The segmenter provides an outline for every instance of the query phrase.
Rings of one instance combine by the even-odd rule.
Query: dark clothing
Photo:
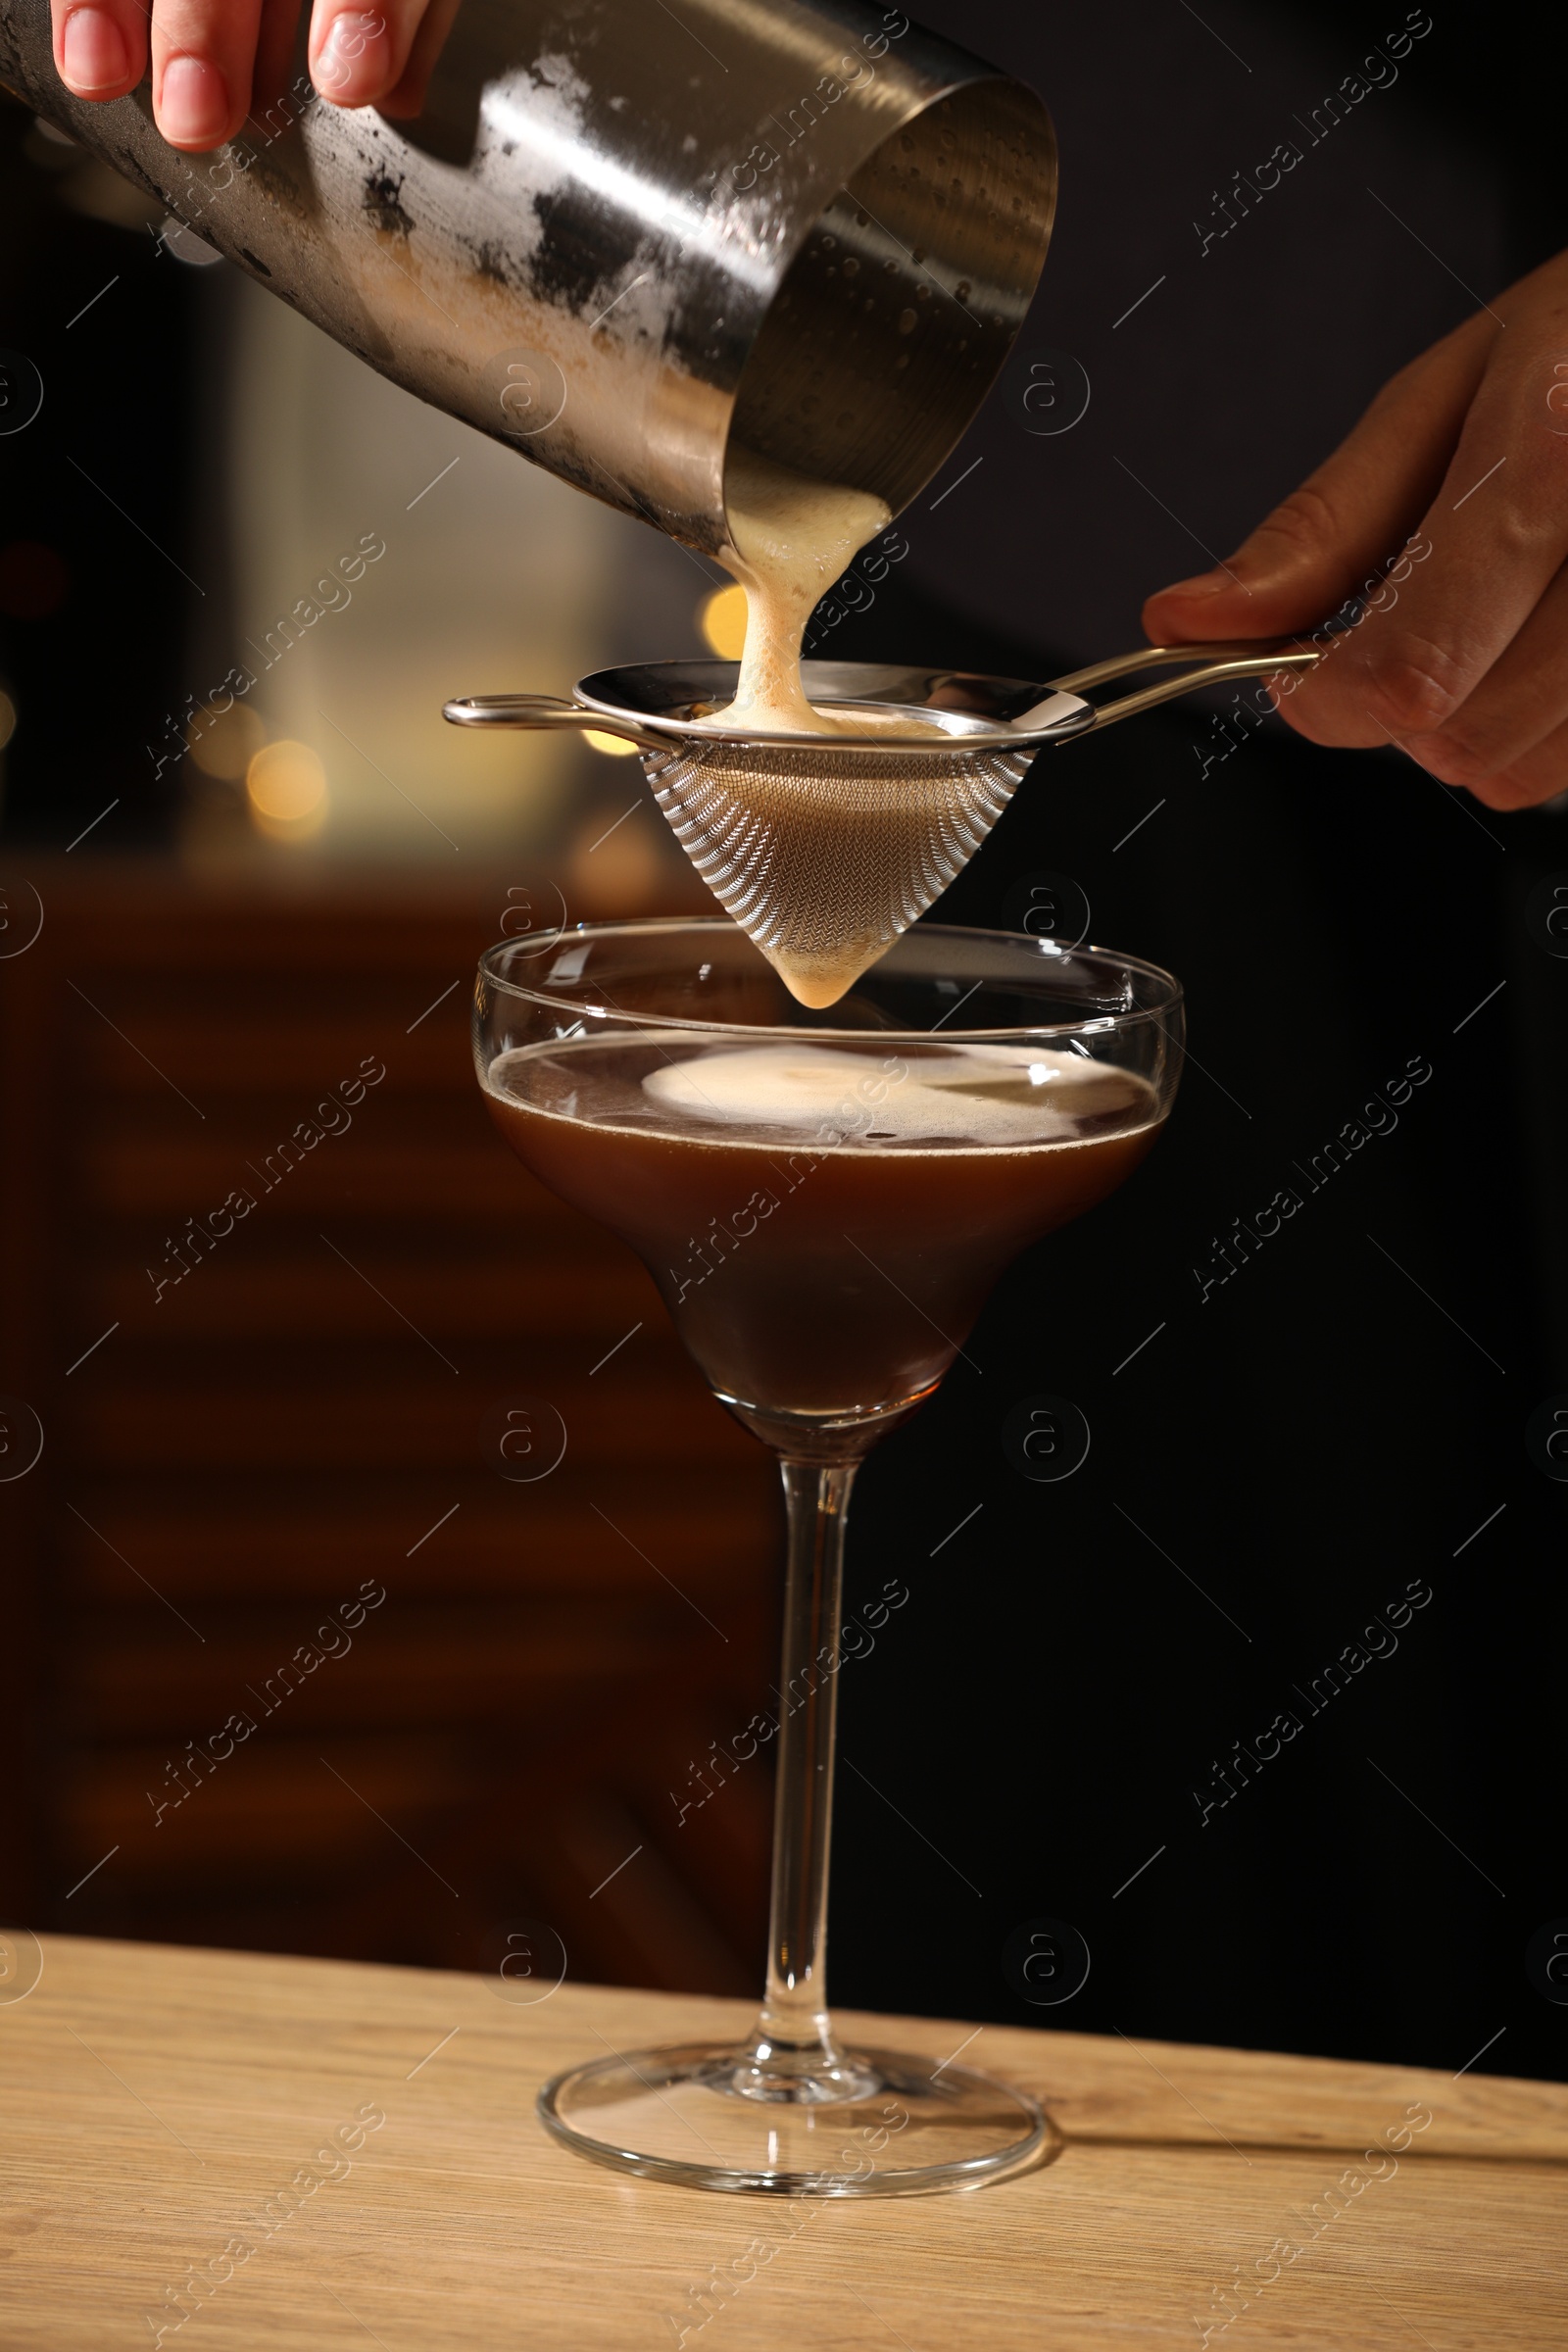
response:
[[[1069,11],[982,3],[925,10],[931,22],[1035,84],[1054,111],[1061,156],[1057,220],[1039,295],[998,394],[911,521],[911,571],[922,587],[1007,633],[1035,636],[1083,661],[1140,642],[1139,606],[1156,586],[1210,567],[1332,449],[1393,373],[1540,258],[1511,228],[1508,185],[1479,124],[1455,122],[1446,100],[1460,35],[1446,19],[1417,38],[1398,8],[1342,30],[1332,15],[1251,7],[1203,11],[1209,29],[1176,0]],[[1054,436],[1032,429],[1053,416],[1025,398],[1053,355],[1087,371],[1089,406],[1080,422]],[[1077,407],[1081,379],[1059,365],[1061,413]],[[979,457],[984,463],[947,498],[940,493]]]
[[[845,1741],[969,1886],[849,1776],[841,1791],[835,1897],[836,1997],[1098,2030],[1462,2066],[1501,2028],[1482,2069],[1560,2076],[1563,2017],[1527,1981],[1526,1939],[1562,1912],[1561,1556],[1568,1497],[1527,1451],[1527,1421],[1568,1383],[1568,973],[1528,909],[1543,876],[1568,877],[1568,817],[1552,809],[1498,817],[1392,754],[1322,753],[1250,714],[1182,708],[1044,757],[938,916],[1014,922],[1031,876],[1067,875],[1090,900],[1093,938],[1167,962],[1189,985],[1192,1057],[1168,1134],[1123,1195],[1041,1248],[1004,1283],[939,1398],[862,1473],[851,1572],[876,1581],[894,1553],[912,1590],[899,1665],[845,1689]],[[832,651],[966,663],[1033,676],[1135,645],[1143,595],[1227,552],[1340,438],[1390,373],[1565,239],[1503,18],[1445,16],[1340,116],[1321,104],[1403,18],[1147,1],[1071,12],[968,0],[921,14],[1044,90],[1062,140],[1060,225],[1020,355],[975,432],[903,524],[912,551]],[[1039,1917],[1077,1925],[1095,1959],[1071,2006],[1034,2015],[1003,1979],[1006,1936]],[[1079,1403],[1094,1433],[1084,1468],[1059,1486],[1021,1480],[1000,1444],[1007,1412],[1040,1392]],[[1031,436],[1020,398],[1044,350],[1088,368],[1090,410],[1068,432]],[[1300,155],[1269,187],[1256,168],[1292,140]]]

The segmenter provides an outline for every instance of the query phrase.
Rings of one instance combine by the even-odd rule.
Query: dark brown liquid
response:
[[[666,1048],[622,1039],[560,1044],[501,1055],[490,1072],[485,1099],[506,1142],[545,1184],[629,1241],[653,1273],[687,1348],[718,1395],[760,1413],[830,1421],[881,1419],[926,1395],[954,1359],[1000,1272],[1024,1247],[1106,1198],[1146,1153],[1160,1124],[1153,1091],[1137,1075],[1050,1054],[1052,1097],[1031,1089],[1023,1051],[985,1066],[973,1054],[833,1049],[826,1084],[833,1098],[799,1119],[744,1116],[744,1101],[704,1108],[704,1079],[721,1096],[723,1049],[704,1059],[701,1043],[683,1038]],[[672,1079],[686,1102],[651,1093]],[[1047,1140],[987,1142],[1032,1129]],[[936,1133],[920,1131],[927,1103]]]

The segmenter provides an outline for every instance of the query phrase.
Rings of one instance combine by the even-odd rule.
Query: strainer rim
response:
[[[871,704],[967,723],[938,737],[888,734],[858,739],[790,730],[723,727],[678,714],[695,700],[714,700],[720,707],[734,694],[740,663],[720,658],[691,657],[604,667],[577,679],[572,697],[579,708],[638,729],[661,743],[694,752],[704,746],[851,755],[855,760],[1007,754],[1028,758],[1043,747],[1088,732],[1098,720],[1095,706],[1082,697],[1017,677],[934,663],[865,662],[806,658],[800,666],[808,697],[825,706]],[[997,708],[990,711],[920,701],[916,693],[876,692],[877,684],[914,689],[922,679],[928,686],[992,688]],[[1024,729],[1001,713],[1010,702],[1019,715],[1046,703],[1054,708],[1050,721]],[[610,688],[633,680],[650,690],[647,701],[619,701]]]

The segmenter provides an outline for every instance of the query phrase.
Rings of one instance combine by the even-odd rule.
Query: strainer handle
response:
[[[616,736],[645,748],[658,748],[658,739],[641,731],[628,721],[561,698],[526,693],[462,697],[445,703],[442,715],[452,723],[470,727],[545,730],[588,730]]]
[[[1094,731],[1176,698],[1197,687],[1235,678],[1309,668],[1320,659],[1320,648],[1286,640],[1264,643],[1257,641],[1166,648],[1152,647],[1102,662],[1051,682],[1054,691],[1077,693],[1146,669],[1187,663],[1197,664],[1180,675],[1095,707]]]

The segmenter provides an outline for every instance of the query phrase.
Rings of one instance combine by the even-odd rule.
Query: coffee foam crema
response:
[[[811,612],[864,545],[891,521],[891,508],[874,495],[808,478],[738,446],[730,452],[725,476],[725,499],[733,551],[726,561],[747,595],[748,625],[735,701],[719,714],[725,724],[829,735],[864,732],[863,725],[812,707],[805,696],[800,667],[800,641]]]
[[[1127,1104],[1129,1089],[1125,1074],[1073,1054],[1032,1046],[975,1046],[943,1053],[890,1054],[885,1058],[802,1042],[713,1052],[654,1069],[642,1077],[642,1089],[662,1110],[712,1126],[815,1137],[827,1128],[867,1147],[934,1142],[1013,1149],[1074,1139],[1085,1117]]]
[[[729,889],[722,902],[738,914],[799,1001],[816,1008],[834,1004],[957,869],[955,844],[976,845],[997,813],[989,804],[980,829],[971,829],[975,807],[988,796],[958,744],[947,758],[913,752],[907,760],[834,756],[832,744],[893,731],[950,741],[940,724],[870,705],[825,710],[807,700],[799,662],[802,632],[816,603],[892,515],[886,502],[870,493],[808,478],[736,445],[729,454],[724,484],[732,546],[723,561],[746,590],[748,624],[735,700],[710,716],[714,725],[823,740],[823,750],[772,746],[697,753],[683,785],[677,832],[706,877],[710,864],[722,867]]]

